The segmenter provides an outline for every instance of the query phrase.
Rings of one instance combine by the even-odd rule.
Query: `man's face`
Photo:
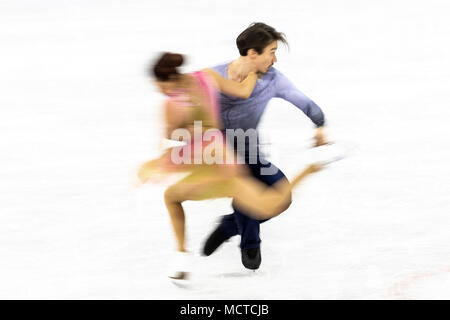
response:
[[[258,71],[262,73],[266,73],[273,64],[277,61],[276,54],[275,55],[277,48],[277,41],[275,41],[270,44],[264,48],[263,52],[261,54],[257,54],[256,51],[252,50],[253,60],[257,70]]]

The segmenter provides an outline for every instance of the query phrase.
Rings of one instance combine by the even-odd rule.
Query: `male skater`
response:
[[[310,99],[301,92],[280,72],[271,66],[277,61],[276,54],[278,41],[288,44],[284,35],[273,28],[263,23],[253,23],[237,37],[236,41],[240,57],[230,63],[219,65],[213,68],[224,77],[237,81],[241,81],[252,71],[258,72],[262,74],[249,99],[236,98],[220,93],[221,117],[225,129],[241,129],[245,131],[249,129],[256,129],[263,113],[270,99],[277,97],[287,100],[300,109],[310,118],[317,128],[314,136],[317,146],[325,143],[324,135],[322,129],[325,121],[322,110]],[[258,269],[261,263],[260,240],[260,223],[267,220],[257,220],[250,218],[233,203],[234,212],[223,217],[220,224],[206,241],[203,250],[204,255],[209,256],[224,242],[234,235],[241,235],[241,259],[244,266],[249,269]],[[253,142],[248,139],[245,143],[245,150],[238,149],[236,150],[245,160],[253,176],[269,185],[286,178],[282,172],[272,164],[262,158],[259,152],[258,142]],[[288,209],[290,202],[285,204]]]

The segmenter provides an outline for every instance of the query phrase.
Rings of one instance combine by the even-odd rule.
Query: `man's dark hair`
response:
[[[237,37],[236,42],[239,52],[241,56],[247,56],[248,49],[253,49],[259,54],[263,53],[264,48],[274,41],[280,41],[287,45],[288,45],[287,41],[284,34],[276,31],[274,28],[264,23],[259,22],[257,23],[253,23],[246,29]]]

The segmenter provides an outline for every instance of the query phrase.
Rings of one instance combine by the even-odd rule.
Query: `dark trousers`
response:
[[[246,215],[245,212],[239,210],[233,205],[234,213],[224,216],[221,222],[221,227],[227,236],[230,237],[237,235],[241,235],[241,241],[240,245],[241,249],[259,248],[261,240],[259,236],[260,230],[260,224],[268,220],[255,220]],[[252,176],[268,185],[271,185],[282,179],[286,179],[286,178],[282,171],[269,162],[263,164],[259,161],[255,164],[248,164]],[[275,169],[276,173],[272,175],[261,175],[261,168],[271,166]]]

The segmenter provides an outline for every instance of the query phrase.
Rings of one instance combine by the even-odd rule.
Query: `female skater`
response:
[[[215,163],[209,164],[195,161],[194,142],[186,141],[186,146],[167,150],[160,158],[146,162],[139,168],[138,177],[142,183],[149,181],[156,173],[189,172],[188,176],[168,188],[165,192],[165,201],[177,241],[177,250],[185,253],[185,218],[182,202],[188,200],[202,200],[215,198],[230,197],[234,199],[234,203],[244,211],[254,214],[253,218],[264,219],[270,218],[280,214],[289,203],[292,188],[308,175],[321,169],[320,164],[313,164],[304,169],[291,183],[281,180],[270,187],[255,179],[248,173],[245,165],[235,163],[219,164]],[[176,129],[181,128],[188,130],[190,137],[194,137],[194,121],[202,121],[202,135],[215,129],[218,135],[214,141],[223,134],[218,131],[221,127],[219,117],[217,99],[217,90],[227,94],[242,98],[249,98],[257,80],[257,74],[251,73],[240,83],[225,79],[211,69],[207,69],[189,74],[180,74],[177,69],[183,62],[183,58],[180,54],[164,53],[153,67],[151,71],[156,78],[156,83],[162,93],[168,96],[165,107],[166,111],[167,136],[170,138],[171,133]],[[225,139],[217,139],[225,143],[218,149],[216,143],[215,150],[236,160],[236,155],[233,149],[227,146]],[[176,154],[188,155],[192,161],[180,163],[173,158]],[[212,142],[201,141],[201,152]]]

